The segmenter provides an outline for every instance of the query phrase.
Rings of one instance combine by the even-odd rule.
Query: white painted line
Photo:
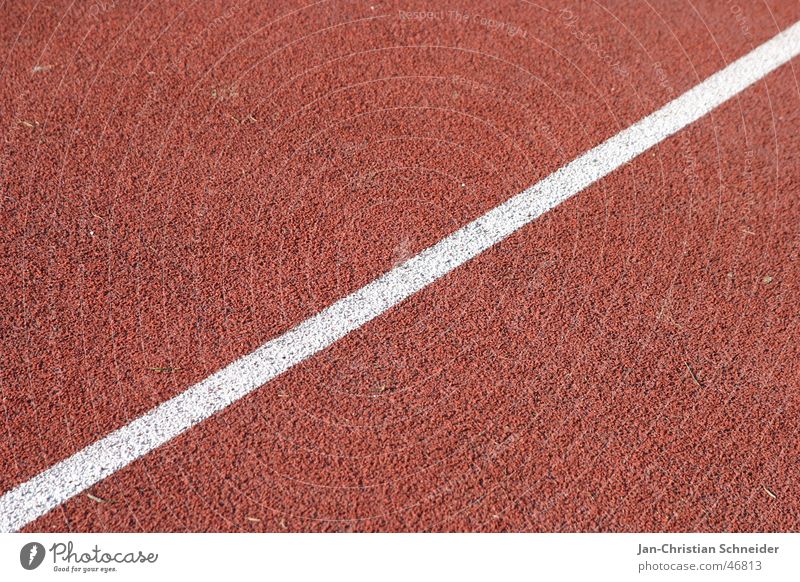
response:
[[[146,414],[4,494],[0,500],[0,531],[15,531],[245,396],[264,384],[395,306],[412,295],[499,242],[509,235],[673,134],[695,121],[800,53],[800,26],[799,22],[717,73],[657,111],[584,154],[544,179],[362,288],[152,410]]]

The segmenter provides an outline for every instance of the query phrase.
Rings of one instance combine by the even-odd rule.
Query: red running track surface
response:
[[[482,2],[430,4],[378,2],[300,2],[14,3],[2,8],[2,197],[0,490],[7,491],[128,422],[390,269],[659,107],[800,19],[796,3],[765,1],[740,12],[724,2],[592,4]],[[788,64],[699,121],[335,345],[27,526],[28,531],[792,531],[800,527],[800,454],[798,240],[800,177],[797,63]]]

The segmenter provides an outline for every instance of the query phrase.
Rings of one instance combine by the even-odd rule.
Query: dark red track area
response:
[[[4,8],[2,91],[2,330],[0,488],[4,492],[126,423],[391,268],[657,108],[800,18],[798,6],[776,2],[749,8],[741,18],[722,1],[654,8],[637,1],[614,7],[571,5],[571,20],[554,6],[519,2],[436,5],[443,18],[412,18],[426,3],[320,3],[309,8],[293,3],[98,4],[76,7],[15,4]],[[93,488],[94,500],[82,494],[27,527],[32,531],[383,530],[663,531],[796,530],[800,524],[798,361],[799,92],[793,63],[364,328]],[[488,19],[455,20],[447,10],[484,16]]]

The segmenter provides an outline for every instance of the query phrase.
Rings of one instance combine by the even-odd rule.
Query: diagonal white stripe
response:
[[[144,415],[6,493],[0,499],[0,532],[17,530],[69,499],[245,396],[259,387],[400,303],[425,287],[499,242],[514,232],[668,137],[695,121],[800,53],[800,21],[650,115],[589,151],[536,184],[440,241],[401,265],[278,337],[268,342]]]

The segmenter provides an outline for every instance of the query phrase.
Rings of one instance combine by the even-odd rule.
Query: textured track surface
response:
[[[800,18],[797,4],[774,2],[746,8],[714,1],[654,8],[645,3],[575,4],[566,11],[541,3],[400,4],[390,3],[178,3],[15,4],[3,7],[2,134],[2,330],[0,490],[8,490],[129,421],[379,275],[651,112]],[[800,455],[798,240],[800,178],[796,63],[788,66],[392,311],[219,414],[28,526],[31,531],[447,530],[610,531],[798,530]]]

